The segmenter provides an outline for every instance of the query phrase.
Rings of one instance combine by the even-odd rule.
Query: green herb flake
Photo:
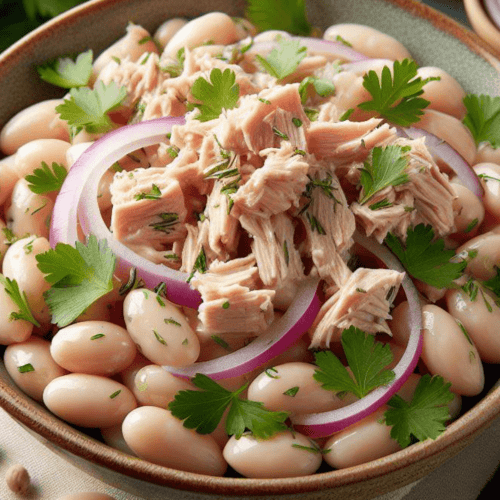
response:
[[[117,397],[122,391],[121,389],[119,390],[118,390],[113,393],[108,397],[111,399],[113,399]]]
[[[35,369],[32,364],[28,363],[17,367],[19,373],[26,373],[35,371]]]
[[[478,225],[479,221],[476,217],[475,219],[474,219],[470,222],[469,223],[464,231],[465,233],[469,233],[470,232]]]
[[[96,334],[90,337],[90,340],[95,340],[100,338],[105,337],[105,334],[101,333],[97,334]]]
[[[354,108],[351,108],[346,111],[340,116],[339,121],[344,121],[348,120],[355,110]]]
[[[225,309],[229,309],[230,305],[229,301],[227,300],[222,304],[222,308]]]
[[[292,387],[284,392],[283,391],[283,395],[289,396],[291,397],[295,397],[298,392],[300,388],[297,386],[293,387]]]
[[[165,345],[167,345],[167,343],[164,338],[160,335],[158,333],[156,330],[153,330],[154,335],[157,341],[162,344]]]
[[[369,209],[373,210],[374,211],[379,210],[384,208],[388,208],[393,206],[394,205],[387,200],[385,198],[373,204],[369,205]]]
[[[175,326],[180,327],[182,326],[181,323],[178,322],[171,317],[169,318],[165,318],[164,321],[167,324],[171,324]]]
[[[143,199],[152,200],[159,200],[161,197],[161,191],[160,189],[157,185],[153,184],[152,185],[151,191],[147,193],[143,192],[140,193],[135,195],[134,198],[136,201],[145,200]]]
[[[275,375],[271,372],[273,372],[277,374],[279,372],[273,367],[269,368],[267,368],[264,372],[267,376],[274,379],[278,379],[281,378],[277,375]]]
[[[143,45],[152,40],[151,36],[145,36],[137,42],[139,46],[140,45]]]
[[[194,276],[195,272],[205,273],[207,270],[207,266],[206,255],[203,246],[202,246],[193,266],[192,272],[191,273],[186,281],[187,281],[188,284]]]
[[[285,140],[289,140],[289,138],[286,134],[282,132],[278,129],[275,127],[273,127],[272,130],[275,135]]]
[[[301,120],[295,117],[292,118],[292,123],[298,128],[300,128],[303,124]]]
[[[341,43],[346,46],[351,47],[352,47],[352,44],[345,39],[340,35],[337,35],[335,40]]]
[[[263,103],[267,105],[271,105],[271,101],[261,98],[258,99],[258,100]]]
[[[225,340],[220,337],[216,335],[212,335],[211,338],[213,341],[228,351],[232,351],[231,347],[229,345]]]
[[[189,341],[188,342],[188,338],[185,338],[182,343],[182,345],[188,345]]]

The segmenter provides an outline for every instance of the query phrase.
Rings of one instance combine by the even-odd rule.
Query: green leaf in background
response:
[[[24,0],[22,1],[27,17],[34,20],[38,16],[48,18],[54,17],[71,8],[81,3],[83,3],[82,0]]]

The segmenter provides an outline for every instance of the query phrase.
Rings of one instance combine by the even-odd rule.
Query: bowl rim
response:
[[[471,409],[450,425],[445,432],[434,441],[430,440],[418,443],[386,457],[351,468],[330,471],[303,477],[276,479],[259,479],[216,477],[176,470],[150,463],[114,449],[86,435],[50,414],[40,404],[35,404],[31,398],[13,389],[0,376],[0,406],[14,418],[42,437],[72,454],[127,476],[175,489],[212,494],[253,495],[307,493],[369,481],[424,460],[429,460],[446,449],[457,453],[472,439],[490,425],[500,414],[500,386],[493,390]],[[383,0],[417,17],[425,19],[438,29],[458,39],[474,52],[500,71],[499,53],[495,53],[487,43],[464,26],[429,6],[414,0]],[[119,4],[121,0],[91,0],[46,23],[24,37],[0,55],[0,72],[6,71],[15,64],[25,50],[34,44],[40,43],[52,30],[68,25],[90,13],[95,14]],[[418,471],[413,472],[412,481],[419,479]],[[427,472],[422,468],[421,477]],[[401,485],[395,484],[393,490]]]
[[[482,0],[464,0],[464,6],[467,17],[470,23],[481,38],[487,42],[491,51],[498,54],[500,50],[500,30],[491,19],[486,9]]]

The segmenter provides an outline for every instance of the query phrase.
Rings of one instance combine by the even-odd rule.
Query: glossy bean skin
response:
[[[61,377],[56,378],[47,385],[43,393],[43,402],[51,412],[69,423],[83,427],[96,428],[109,427],[121,423],[127,414],[137,406],[134,396],[125,386],[114,380],[101,376],[85,374],[70,373]]]
[[[324,459],[328,464],[337,469],[347,468],[366,463],[399,451],[401,448],[397,441],[390,437],[391,427],[379,422],[388,408],[389,407],[383,406],[368,416],[356,423],[335,434],[328,439],[324,446],[324,451],[331,450],[324,454]]]
[[[122,371],[133,362],[136,352],[136,347],[127,331],[123,328],[115,324],[103,321],[84,321],[67,326],[59,330],[53,338],[51,345],[51,353],[55,361],[67,370],[71,372],[110,376]]]
[[[427,82],[423,88],[423,93],[421,97],[429,101],[428,109],[433,109],[449,115],[453,116],[459,120],[463,119],[466,113],[466,109],[463,100],[466,94],[461,85],[450,75],[442,69],[435,67],[422,67],[417,69],[417,76],[424,80],[430,77],[438,77],[441,79]]]
[[[481,183],[484,189],[484,194],[483,201],[485,209],[498,220],[500,220],[500,165],[493,163],[477,163],[473,168],[476,174],[483,176]]]
[[[25,341],[8,346],[5,351],[4,356],[4,362],[7,371],[18,387],[31,397],[37,401],[42,402],[44,389],[53,380],[66,374],[67,372],[55,362],[50,353],[50,342],[37,336],[33,336]],[[31,364],[34,370],[21,373],[18,368],[27,364]]]
[[[467,257],[473,251],[474,258],[469,258],[466,270],[467,274],[472,274],[477,280],[489,280],[496,276],[495,266],[499,266],[500,262],[500,234],[490,232],[474,237],[459,247],[456,251],[457,255]]]
[[[174,399],[176,393],[181,390],[196,390],[195,386],[187,380],[175,376],[160,366],[156,365],[149,365],[140,369],[135,376],[133,392],[139,404],[143,406],[154,406],[162,408],[166,408],[170,402]]]
[[[191,364],[198,358],[200,350],[200,344],[196,335],[190,327],[186,318],[178,308],[163,298],[157,300],[158,296],[149,290],[143,289],[136,289],[129,293],[124,302],[124,317],[128,332],[139,347],[142,354],[154,363],[160,365],[183,366]]]
[[[125,417],[122,427],[123,435],[127,444],[139,457],[154,463],[180,470],[215,476],[221,476],[225,473],[227,466],[219,447],[213,438],[209,435],[202,435],[191,429],[184,427],[182,421],[174,417],[168,410],[151,406],[142,406],[132,411]]]
[[[8,248],[8,241],[6,237],[5,236],[4,231],[7,227],[4,221],[0,217],[0,266],[2,262],[4,255]]]
[[[15,155],[11,155],[13,156],[8,156],[0,160],[0,177],[2,181],[0,184],[0,206],[4,204],[9,198],[15,185],[19,178],[15,166]]]
[[[50,288],[50,284],[44,279],[44,275],[37,267],[36,255],[46,252],[50,249],[50,245],[46,238],[41,237],[39,238],[27,237],[17,241],[10,246],[5,255],[2,269],[5,276],[11,279],[15,279],[21,291],[26,293],[28,303],[32,313],[36,320],[42,324],[46,324],[50,323],[51,314],[42,294]]]
[[[166,21],[159,26],[153,36],[154,40],[164,49],[166,45],[179,30],[188,23],[188,20],[183,18],[173,18]]]
[[[81,492],[79,493],[75,493],[63,496],[58,498],[57,500],[115,500],[115,497],[106,494],[95,492]]]
[[[451,237],[459,241],[464,241],[475,236],[484,219],[485,213],[484,205],[478,197],[470,190],[461,184],[453,183],[453,188],[457,196],[453,203],[456,215],[454,220],[456,231]]]
[[[500,309],[495,303],[496,298],[492,293],[487,290],[482,289],[472,301],[469,295],[461,289],[449,289],[446,294],[447,308],[451,315],[462,323],[476,347],[482,360],[487,363],[500,363]]]
[[[175,57],[178,51],[183,47],[194,48],[208,42],[212,42],[216,45],[225,45],[233,43],[239,40],[239,34],[235,24],[229,15],[219,12],[211,12],[190,21],[178,31],[173,36],[164,49],[164,55]]]
[[[10,295],[6,292],[4,287],[0,284],[0,345],[8,345],[13,343],[22,342],[29,338],[33,330],[33,325],[31,322],[21,319],[12,320],[11,314],[18,311],[18,307],[12,299]]]
[[[500,166],[500,149],[496,148],[497,149],[493,148],[489,142],[484,142],[479,144],[477,150],[475,160],[475,164],[482,163],[493,163]]]
[[[42,161],[51,166],[53,162],[60,164],[67,168],[66,157],[66,153],[70,146],[68,142],[57,139],[38,139],[29,142],[20,147],[15,156],[15,168],[18,178],[24,177],[29,174],[32,174],[36,168],[40,168]]]
[[[283,431],[265,440],[258,440],[250,433],[245,433],[238,439],[232,436],[224,448],[223,455],[229,465],[243,476],[250,478],[281,478],[311,475],[318,469],[322,461],[321,453],[297,447],[297,446],[310,448],[314,445],[307,437],[297,432]]]
[[[100,429],[101,435],[105,443],[109,446],[116,449],[133,456],[136,456],[134,452],[126,443],[123,436],[122,429],[122,423],[113,426]]]
[[[333,392],[323,389],[320,383],[313,378],[317,366],[308,363],[296,362],[291,362],[275,366],[263,372],[253,380],[248,389],[248,399],[262,402],[266,408],[272,411],[287,411],[294,415],[328,411],[342,407],[350,402],[349,398],[338,398]]]
[[[149,52],[158,53],[158,49],[152,39],[142,42],[150,36],[147,30],[137,25],[130,23],[127,28],[127,33],[121,38],[98,56],[93,63],[93,69],[94,75],[98,75],[103,68],[115,57],[122,58],[128,57],[132,61],[137,61],[143,53]]]
[[[412,58],[407,49],[398,41],[392,37],[368,26],[357,24],[349,24],[339,24],[331,26],[326,30],[323,37],[325,40],[336,41],[338,36],[352,44],[353,49],[366,55],[371,58],[381,58],[393,60],[402,60],[406,58]]]
[[[63,104],[63,99],[51,99],[34,104],[24,109],[12,117],[3,128],[0,134],[0,148],[4,154],[9,155],[13,154],[22,146],[27,143],[36,139],[57,139],[69,142],[69,130],[68,123],[60,118],[58,113],[54,110],[57,106]]]
[[[138,371],[142,368],[151,364],[151,361],[145,357],[136,349],[136,354],[134,359],[130,365],[119,373],[119,380],[130,390],[134,393],[135,387],[135,377]]]
[[[12,192],[11,203],[6,213],[7,222],[14,235],[18,237],[22,237],[27,234],[40,236],[49,239],[50,220],[54,204],[53,200],[47,196],[31,192],[27,180],[23,178],[17,181]]]

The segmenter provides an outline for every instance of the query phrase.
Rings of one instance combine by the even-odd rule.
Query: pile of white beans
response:
[[[71,143],[68,128],[54,110],[63,100],[55,99],[33,105],[17,114],[5,125],[0,136],[0,147],[6,157],[0,160],[0,229],[8,226],[19,240],[9,245],[0,237],[1,274],[17,282],[41,328],[23,320],[10,321],[10,314],[17,309],[9,295],[0,286],[0,344],[6,345],[4,360],[7,371],[19,388],[65,421],[77,426],[101,429],[103,439],[109,445],[152,462],[177,469],[216,476],[225,475],[228,465],[245,477],[290,477],[313,474],[325,460],[332,468],[351,467],[400,450],[398,443],[390,437],[390,427],[380,422],[385,407],[351,427],[315,443],[299,433],[283,432],[268,440],[256,440],[249,432],[237,440],[226,435],[223,421],[212,435],[201,435],[186,428],[165,408],[179,390],[194,388],[189,381],[179,379],[162,369],[160,365],[186,365],[195,361],[213,359],[226,353],[225,348],[210,340],[199,339],[193,328],[195,315],[168,303],[162,308],[152,291],[136,288],[123,301],[115,291],[94,304],[74,324],[55,332],[42,294],[50,287],[37,267],[36,255],[49,250],[48,225],[56,194],[40,195],[31,192],[24,177],[44,163],[58,163],[70,168],[74,160],[76,143],[90,139],[83,131]],[[420,125],[444,139],[467,159],[478,174],[487,174],[483,203],[456,179],[452,178],[457,195],[456,233],[447,238],[447,244],[458,252],[476,250],[478,256],[471,260],[466,271],[481,281],[495,276],[494,266],[500,264],[500,151],[483,144],[478,150],[461,121],[466,112],[462,102],[464,91],[456,80],[441,69],[420,67],[418,75],[442,77],[425,85],[423,97],[431,102]],[[460,412],[461,396],[476,396],[484,389],[483,363],[500,363],[500,309],[490,291],[484,291],[491,309],[481,297],[472,302],[462,289],[432,290],[426,292],[435,296],[436,303],[423,305],[424,327],[421,373],[438,374],[451,383],[455,398],[449,405],[452,419]],[[261,371],[221,382],[230,390],[250,381],[246,397],[263,403],[268,409],[300,414],[330,410],[353,402],[351,397],[341,399],[322,389],[312,376],[315,369],[306,336],[273,361],[274,371]],[[256,30],[246,22],[237,22],[223,13],[212,13],[194,20],[172,19],[161,25],[153,39],[171,55],[184,45],[191,48],[209,41],[223,45],[237,42]],[[336,25],[325,31],[325,39],[335,40],[339,35],[358,51],[374,58],[395,60],[411,56],[398,41],[369,27],[354,25]],[[112,57],[139,58],[144,52],[157,50],[153,42],[139,44],[135,30],[130,32],[99,56],[94,64],[95,77]],[[394,309],[391,324],[393,339],[377,336],[392,347],[395,365],[404,351],[407,304],[403,302]],[[346,96],[352,108],[367,99],[361,74],[355,78]],[[399,394],[409,401],[421,375],[413,373]],[[291,387],[299,387],[295,398],[282,394]],[[105,181],[101,203],[110,205]],[[380,62],[367,62],[365,70],[381,68]],[[259,34],[256,39],[272,39],[277,32]],[[164,345],[149,334],[154,329],[165,341]],[[29,363],[35,370],[21,373],[18,368]],[[477,226],[467,234],[466,228],[477,218]],[[461,321],[470,338],[464,335],[456,320]],[[235,340],[229,347],[236,349],[242,346]],[[164,321],[172,317],[180,326]],[[313,445],[325,452],[314,452]]]

